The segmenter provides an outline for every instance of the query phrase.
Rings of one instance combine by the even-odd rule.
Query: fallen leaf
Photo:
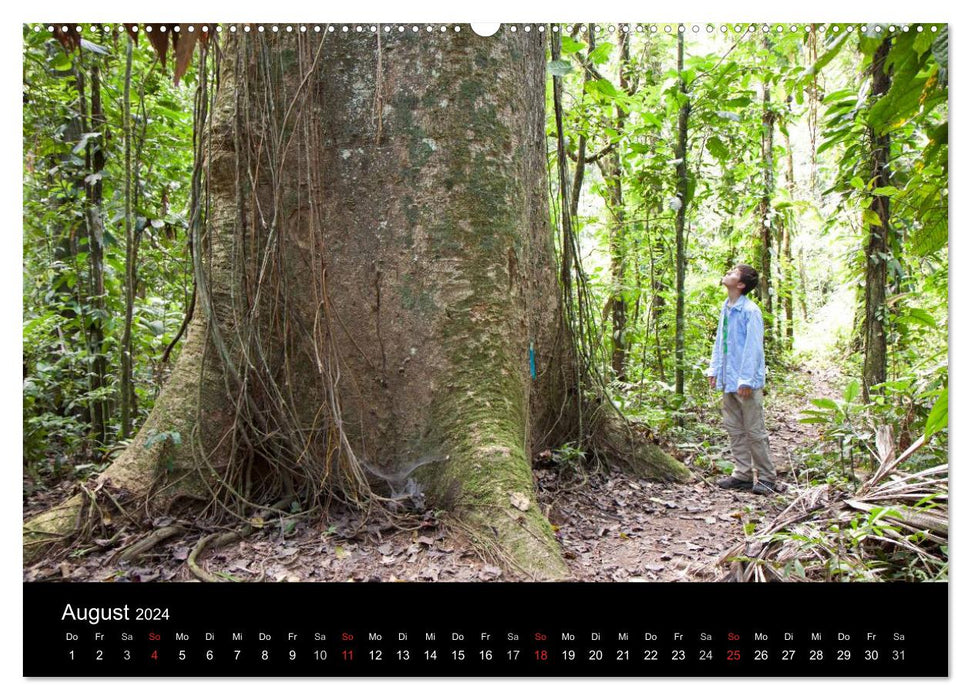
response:
[[[479,573],[479,577],[484,580],[489,580],[497,578],[501,575],[502,571],[498,567],[491,565],[486,565]]]

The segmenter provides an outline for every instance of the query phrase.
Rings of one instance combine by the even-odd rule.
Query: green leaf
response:
[[[817,74],[837,56],[843,44],[849,37],[849,33],[842,32],[835,44],[824,53],[811,68],[812,74]]]
[[[611,99],[617,99],[622,95],[613,85],[608,79],[599,79],[587,82],[585,87],[586,91],[594,95],[599,94]]]
[[[866,224],[878,227],[882,227],[883,223],[878,214],[870,209],[866,209],[863,213],[863,223]]]
[[[947,209],[946,204],[941,207],[937,216],[924,221],[911,242],[911,246],[915,254],[922,256],[929,255],[942,249],[948,245],[949,235],[949,230],[947,216]]]
[[[928,27],[925,27],[925,31],[917,33],[913,40],[912,49],[918,56],[923,54],[931,48],[937,35],[930,32]]]
[[[925,438],[929,438],[936,433],[948,426],[948,390],[946,386],[941,392],[937,400],[929,413],[925,426]]]
[[[574,53],[584,48],[586,45],[575,40],[571,37],[565,34],[564,35],[561,29],[561,53],[566,55]]]
[[[882,186],[884,187],[879,187],[873,190],[873,194],[876,196],[894,196],[898,195],[901,191],[897,188],[892,186]]]
[[[55,54],[51,67],[53,70],[58,72],[71,70],[73,64],[71,56],[62,51],[60,51]]]
[[[811,399],[810,403],[820,408],[831,410],[838,410],[838,404],[831,399],[825,398],[817,398],[815,399]]]
[[[908,80],[900,79],[893,82],[890,90],[876,102],[867,117],[868,124],[882,134],[888,130],[903,123],[920,110],[926,79],[915,77]]]
[[[609,43],[602,43],[596,47],[596,49],[589,55],[589,59],[593,64],[598,65],[606,62],[609,58],[613,45]]]
[[[823,98],[822,102],[825,104],[832,104],[849,100],[849,104],[855,102],[857,95],[857,90],[854,88],[842,88],[844,89],[835,90],[826,94]]]
[[[846,403],[850,403],[854,401],[860,393],[861,387],[860,382],[854,379],[848,385],[844,391],[844,400]]]
[[[856,176],[851,179],[850,183],[853,188],[860,190],[864,189],[865,184],[861,177]]]
[[[721,103],[724,106],[734,108],[743,108],[749,106],[752,102],[752,98],[744,96],[742,97],[738,97],[727,100]]]
[[[938,324],[931,314],[924,309],[920,308],[912,308],[907,310],[905,317],[908,321],[913,321],[921,325],[932,328],[936,328]]]
[[[945,25],[939,35],[932,44],[932,55],[940,68],[939,77],[942,85],[946,86],[948,81],[948,49],[949,45],[948,34],[948,27]]]
[[[548,63],[548,71],[553,75],[557,77],[562,77],[572,72],[573,71],[573,67],[570,62],[560,59]]]
[[[729,157],[730,153],[727,147],[721,139],[716,136],[712,136],[706,141],[706,146],[711,155],[720,161],[726,161]]]

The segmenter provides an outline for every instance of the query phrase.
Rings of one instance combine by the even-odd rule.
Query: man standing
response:
[[[752,266],[741,264],[729,271],[720,282],[726,288],[728,297],[722,309],[710,365],[706,373],[710,388],[723,390],[722,414],[725,427],[729,435],[734,470],[732,475],[716,481],[719,488],[749,490],[767,496],[782,492],[785,486],[776,483],[775,469],[771,460],[763,413],[763,388],[765,380],[762,313],[759,307],[748,298],[748,293],[758,286],[758,273]]]

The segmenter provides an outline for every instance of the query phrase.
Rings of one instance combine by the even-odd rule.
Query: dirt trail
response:
[[[714,566],[722,552],[743,538],[747,522],[756,526],[782,509],[792,496],[763,497],[747,492],[724,491],[712,485],[717,474],[694,469],[700,480],[686,485],[660,484],[616,474],[594,474],[581,483],[572,471],[570,480],[554,469],[535,470],[538,500],[555,528],[573,577],[583,581],[641,581],[711,580]],[[356,514],[338,512],[325,524],[301,522],[266,526],[243,541],[203,555],[200,562],[207,570],[227,580],[262,581],[455,581],[518,580],[482,559],[463,537],[430,514],[412,518],[410,530],[402,531],[389,522],[361,525]],[[136,563],[114,562],[115,549],[38,563],[24,571],[24,580],[139,581],[192,579],[185,562],[200,534],[197,528],[191,536],[170,539]],[[793,455],[797,448],[817,440],[815,428],[796,422],[800,411],[808,405],[807,396],[828,395],[832,379],[825,370],[806,369],[789,377],[784,391],[768,395],[766,405],[770,447],[782,480],[791,485],[796,479]],[[727,459],[727,440],[721,435],[708,457]],[[172,523],[156,521],[156,528]],[[135,532],[125,543],[137,540]]]

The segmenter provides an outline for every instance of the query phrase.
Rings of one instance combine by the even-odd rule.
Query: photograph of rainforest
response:
[[[23,581],[213,581],[644,581],[944,581],[948,569],[948,24],[613,23],[506,24],[484,37],[465,24],[24,24],[22,31]]]

